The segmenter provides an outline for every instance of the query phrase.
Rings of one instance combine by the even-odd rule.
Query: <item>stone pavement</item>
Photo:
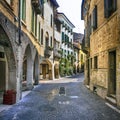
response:
[[[107,106],[105,101],[95,94],[94,94],[85,87],[82,82],[84,78],[83,73],[79,75],[73,77],[60,79],[61,80],[50,81],[44,82],[46,81],[41,81],[39,85],[35,88],[26,96],[18,103],[14,105],[8,110],[4,111],[0,113],[0,120],[120,120],[120,114],[114,110]]]

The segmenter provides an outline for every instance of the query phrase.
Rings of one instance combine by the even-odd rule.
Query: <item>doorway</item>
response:
[[[113,51],[109,52],[109,75],[108,88],[108,94],[111,95],[116,95],[116,51]]]

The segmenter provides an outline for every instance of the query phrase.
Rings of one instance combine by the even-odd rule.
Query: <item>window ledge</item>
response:
[[[32,36],[35,40],[36,42],[37,40],[37,39],[33,32],[31,30],[31,34]]]

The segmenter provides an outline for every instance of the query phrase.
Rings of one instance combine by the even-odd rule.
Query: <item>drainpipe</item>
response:
[[[19,0],[19,4],[18,13],[18,40],[20,46],[21,43],[21,0]]]

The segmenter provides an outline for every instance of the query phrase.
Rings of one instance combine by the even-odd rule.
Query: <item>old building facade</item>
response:
[[[119,73],[120,67],[120,65],[119,67],[120,61],[120,54],[119,56],[120,50],[120,1],[118,0],[83,0],[82,3],[82,19],[84,19],[85,23],[85,48],[88,53],[87,54],[86,64],[85,69],[85,84],[89,86],[91,90],[95,92],[103,98],[106,99],[119,107],[120,107],[120,76],[119,78],[120,72]]]
[[[83,43],[84,35],[83,34],[74,32],[73,35],[73,40],[74,52],[76,57],[75,66],[76,73],[79,73],[84,71],[84,66],[86,55],[86,54],[83,50]]]
[[[53,49],[54,33],[54,11],[57,9],[58,5],[56,1],[57,0],[47,0],[44,4],[42,0],[28,0],[30,1],[22,0],[2,0],[4,1],[0,1],[0,72],[0,78],[1,76],[0,85],[0,98],[2,98],[3,93],[5,90],[9,90],[14,89],[16,92],[16,99],[18,102],[21,98],[22,94],[22,90],[31,89],[33,88],[34,84],[38,84],[41,76],[45,79],[54,79],[54,73],[53,54],[52,47]],[[46,51],[47,49],[45,48],[49,48],[50,51]]]
[[[66,16],[64,13],[57,13],[57,15],[60,22],[61,20],[61,37],[60,41],[62,53],[61,60],[60,64],[61,76],[68,75],[72,74],[73,70],[73,66],[75,58],[74,54],[73,43],[73,28],[75,27],[71,22]]]

